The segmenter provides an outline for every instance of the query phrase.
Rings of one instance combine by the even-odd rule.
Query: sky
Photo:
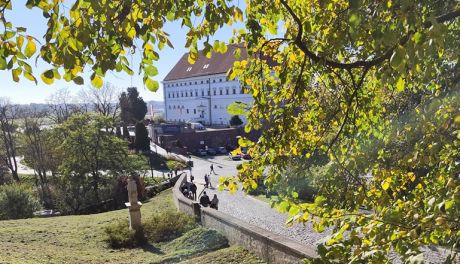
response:
[[[87,85],[77,85],[72,82],[61,81],[57,80],[51,85],[47,85],[42,82],[40,78],[41,73],[50,68],[46,63],[42,62],[35,66],[35,54],[30,63],[33,68],[34,74],[38,81],[37,85],[33,82],[28,80],[22,76],[19,83],[14,82],[10,71],[0,71],[0,97],[7,97],[14,103],[24,104],[33,103],[45,103],[48,98],[59,89],[68,88],[75,94]],[[155,65],[158,69],[159,73],[154,79],[161,82],[166,75],[179,60],[187,50],[184,46],[186,30],[181,28],[179,22],[165,24],[165,31],[169,33],[174,49],[165,46],[164,50],[158,51],[160,58]],[[13,10],[5,11],[5,17],[17,27],[21,26],[27,28],[27,33],[40,39],[46,33],[46,21],[39,9],[37,8],[30,10],[25,7],[26,0],[15,0],[13,3]],[[108,72],[103,82],[108,82],[122,89],[133,86],[138,88],[138,90],[145,101],[154,100],[163,101],[163,87],[160,82],[160,89],[156,92],[151,92],[144,87],[142,80],[142,76],[135,70],[135,74],[131,76],[125,73]],[[215,36],[209,39],[227,40],[231,37],[234,27],[242,27],[236,23],[234,26],[220,29]],[[135,66],[133,69],[139,68],[140,54],[135,54],[132,59]],[[85,83],[89,83],[89,70],[84,75]],[[0,28],[0,34],[3,33],[3,28]]]

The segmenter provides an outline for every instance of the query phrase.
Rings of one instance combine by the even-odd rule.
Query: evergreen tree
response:
[[[142,122],[138,122],[136,125],[135,130],[135,137],[134,146],[137,151],[140,151],[144,152],[150,150],[150,144],[148,136],[148,132],[145,126]]]

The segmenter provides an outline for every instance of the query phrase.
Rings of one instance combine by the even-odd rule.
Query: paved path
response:
[[[218,186],[220,176],[233,176],[237,174],[236,165],[244,161],[237,161],[227,160],[225,156],[215,156],[203,158],[192,156],[192,160],[195,164],[192,170],[198,189],[197,194],[205,190],[212,200],[213,194],[217,194],[219,201],[219,210],[256,226],[287,237],[307,246],[315,248],[317,244],[322,242],[324,238],[330,234],[327,231],[323,233],[316,233],[313,229],[310,223],[304,224],[297,224],[291,227],[287,227],[285,222],[288,217],[287,214],[281,214],[271,207],[266,203],[244,193],[243,191],[239,190],[232,194],[227,191],[219,191],[218,189],[210,188],[204,189],[204,174],[210,174],[210,166],[212,163],[217,174],[211,174],[211,182],[214,187]],[[425,247],[423,251],[425,252],[425,263],[442,263],[445,258],[449,253],[443,249],[432,247]],[[402,263],[395,254],[390,254],[394,263]],[[188,158],[182,156],[183,159],[188,160]],[[188,181],[190,181],[189,173],[188,171]]]

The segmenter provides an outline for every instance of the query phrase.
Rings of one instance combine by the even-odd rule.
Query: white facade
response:
[[[165,118],[167,121],[180,122],[200,122],[207,125],[228,125],[231,116],[227,111],[227,106],[236,101],[242,102],[248,104],[252,104],[253,99],[250,95],[243,93],[240,82],[236,80],[231,81],[227,80],[226,74],[214,74],[202,76],[173,80],[163,81],[165,109]],[[244,117],[240,116],[241,120],[245,121]]]

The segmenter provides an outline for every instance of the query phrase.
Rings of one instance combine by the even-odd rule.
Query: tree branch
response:
[[[398,45],[402,45],[406,44],[410,36],[416,32],[414,31],[410,31],[404,36],[399,40],[398,44],[396,44],[381,55],[371,60],[361,60],[351,63],[343,63],[335,61],[322,57],[318,56],[308,49],[307,45],[303,41],[303,27],[301,19],[297,15],[293,10],[287,3],[286,0],[280,0],[281,3],[292,17],[298,26],[298,30],[296,38],[294,42],[310,59],[316,63],[321,62],[330,67],[335,68],[345,69],[364,68],[370,68],[380,64],[391,57],[394,51]],[[437,17],[435,22],[441,23],[452,20],[460,16],[460,9],[458,9],[443,15]],[[432,21],[428,21],[423,24],[423,28],[428,28],[432,26]]]

